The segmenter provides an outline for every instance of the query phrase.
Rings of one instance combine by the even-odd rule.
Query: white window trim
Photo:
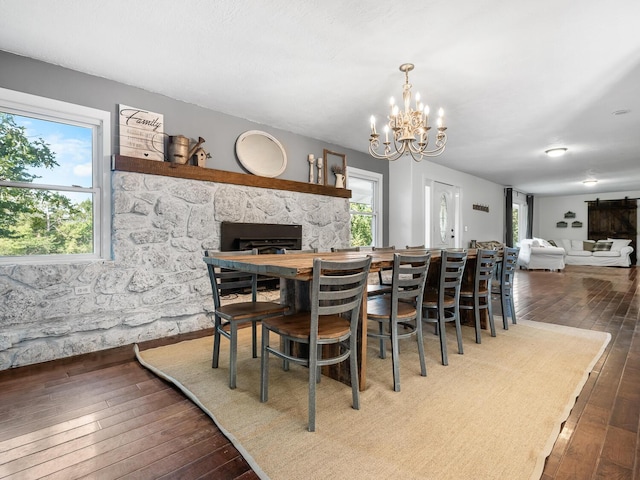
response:
[[[347,188],[349,188],[349,181],[352,176],[358,178],[374,182],[374,195],[373,204],[374,210],[373,215],[375,219],[374,223],[376,227],[374,234],[373,243],[374,246],[383,246],[383,227],[384,223],[383,218],[383,174],[360,169],[349,166],[347,172]]]
[[[68,254],[0,257],[0,264],[51,263],[71,263],[111,259],[111,141],[111,116],[110,112],[11,90],[0,88],[0,108],[4,111],[24,116],[37,115],[74,123],[80,122],[95,126],[93,142],[93,182],[94,202],[93,206],[94,222],[94,254]],[[11,182],[3,182],[4,185]]]

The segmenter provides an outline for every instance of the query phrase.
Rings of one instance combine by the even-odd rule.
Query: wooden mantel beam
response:
[[[189,165],[182,165],[125,156],[115,155],[112,164],[112,170],[167,176],[204,181],[248,186],[278,190],[282,190],[345,198],[351,198],[351,190],[303,182],[264,177],[250,174],[232,172]]]

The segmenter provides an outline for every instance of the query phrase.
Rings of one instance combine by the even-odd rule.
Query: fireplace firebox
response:
[[[278,249],[300,250],[302,245],[302,225],[221,222],[221,251],[236,251],[257,249],[259,254],[277,253]],[[274,290],[279,288],[279,279],[258,276],[258,285],[260,289]]]
[[[221,238],[220,251],[235,251],[257,249],[259,253],[275,253],[279,249],[300,250],[302,247],[302,226],[298,225],[222,222],[221,227]]]

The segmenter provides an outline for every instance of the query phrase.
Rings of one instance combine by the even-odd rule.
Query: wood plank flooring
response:
[[[30,479],[35,478],[71,479],[80,477],[106,479],[208,478],[250,480],[258,477],[209,418],[178,391],[137,364],[130,346],[108,351],[0,372],[0,478]],[[640,302],[636,268],[588,267],[568,266],[564,272],[518,271],[516,278],[516,311],[519,318],[611,332],[612,340],[587,382],[548,459],[542,479],[640,479],[640,443],[639,439],[640,397],[640,329],[638,325]],[[146,343],[142,349],[178,340],[174,338]],[[199,334],[183,335],[180,340]]]

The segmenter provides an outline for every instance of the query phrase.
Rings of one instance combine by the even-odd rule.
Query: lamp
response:
[[[557,157],[562,156],[566,153],[568,149],[564,147],[560,148],[554,148],[546,150],[545,153],[550,157]]]
[[[380,145],[379,135],[376,130],[375,117],[371,115],[371,133],[369,141],[369,153],[375,158],[394,161],[406,154],[410,154],[414,160],[419,162],[425,157],[434,157],[439,155],[444,151],[447,139],[443,116],[444,112],[441,107],[438,112],[437,127],[438,132],[435,138],[435,148],[428,150],[429,142],[429,107],[420,102],[420,94],[416,93],[415,110],[411,108],[411,90],[412,86],[409,82],[408,77],[409,72],[414,69],[414,64],[406,63],[398,68],[405,73],[405,83],[403,87],[403,100],[404,112],[400,110],[393,97],[391,99],[389,122],[384,126],[385,138],[383,152],[378,152]]]

